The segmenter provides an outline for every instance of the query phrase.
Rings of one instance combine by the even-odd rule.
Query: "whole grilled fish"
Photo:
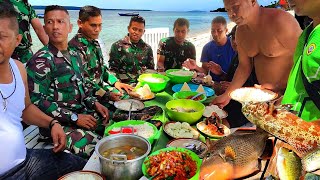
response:
[[[278,151],[276,165],[277,171],[280,179],[283,180],[299,180],[299,179],[301,175],[302,168],[301,167],[301,161],[299,157],[295,152],[283,147],[281,147]]]
[[[316,123],[312,122],[307,122],[300,118],[294,114],[289,112],[286,108],[280,108],[282,107],[275,108],[274,101],[269,102],[251,103],[244,103],[242,106],[242,111],[244,115],[250,121],[259,127],[273,135],[278,138],[286,142],[290,145],[296,150],[298,154],[302,156],[302,162],[304,169],[309,172],[320,168],[320,150],[318,150],[320,143],[320,125]]]
[[[268,133],[262,130],[260,130],[253,132],[248,131],[242,132],[236,132],[215,142],[209,142],[209,155],[204,159],[200,169],[200,179],[217,179],[217,175],[221,175],[221,171],[226,170],[220,164],[226,164],[232,167],[229,172],[224,173],[230,176],[221,179],[234,179],[243,177],[251,174],[255,172],[260,170],[260,164],[258,159],[262,154],[265,148],[266,142],[268,138]]]

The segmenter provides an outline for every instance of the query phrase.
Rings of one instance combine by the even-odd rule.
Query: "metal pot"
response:
[[[95,151],[99,158],[101,166],[101,173],[107,177],[107,179],[120,180],[126,179],[127,180],[135,180],[141,178],[142,174],[142,164],[144,160],[151,150],[151,146],[148,140],[140,136],[135,135],[131,134],[118,134],[116,135],[108,136],[101,139],[97,144],[95,148]],[[135,159],[127,160],[127,155],[112,155],[109,159],[102,156],[103,152],[109,149],[118,147],[128,145],[137,147],[142,149],[146,151],[143,155]],[[121,160],[114,160],[115,156],[118,159],[123,159]]]

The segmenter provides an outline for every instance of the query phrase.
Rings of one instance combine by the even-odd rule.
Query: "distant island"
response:
[[[219,8],[215,10],[210,10],[210,12],[226,12],[225,8]]]
[[[261,7],[271,8],[275,8],[279,7],[279,2],[277,1],[275,1],[271,4],[266,6],[262,6],[261,4]],[[210,12],[226,12],[225,8],[218,8],[215,10],[210,10]]]
[[[138,9],[110,9],[100,8],[100,10],[112,10],[127,11],[151,11],[153,10]],[[63,6],[68,10],[80,10],[81,8],[82,7],[70,6]],[[35,5],[34,4],[33,8],[39,10],[44,10],[46,7],[47,6]]]

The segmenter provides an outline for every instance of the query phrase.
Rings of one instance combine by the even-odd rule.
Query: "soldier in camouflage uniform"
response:
[[[164,70],[177,68],[178,69],[182,68],[182,63],[189,58],[194,59],[196,59],[196,55],[195,46],[190,42],[185,39],[189,30],[189,21],[186,19],[182,18],[178,18],[174,23],[174,27],[173,29],[174,33],[174,37],[170,37],[161,39],[159,43],[159,46],[157,52],[158,55],[157,66],[158,71],[164,71]]]
[[[120,100],[120,93],[115,93],[123,90],[122,88],[128,91],[132,90],[132,86],[119,82],[118,80],[112,73],[108,72],[107,66],[104,64],[102,52],[99,44],[97,40],[102,26],[102,18],[100,9],[96,7],[92,6],[85,6],[80,9],[79,14],[78,24],[79,28],[78,32],[69,42],[69,46],[80,53],[82,58],[82,62],[84,67],[85,72],[84,74],[87,81],[93,85],[96,97],[100,100],[98,101],[102,103],[106,106],[110,106],[108,105],[109,100],[116,101]],[[114,86],[115,88],[111,87]]]
[[[129,83],[135,82],[139,74],[143,73],[147,69],[154,69],[154,63],[153,54],[151,46],[145,43],[141,38],[145,31],[145,20],[140,16],[133,16],[130,21],[128,28],[128,34],[125,38],[114,43],[111,48],[110,53],[109,66],[110,64],[110,70],[116,73],[117,77],[123,82],[131,82]]]
[[[45,30],[49,37],[49,44],[38,51],[27,64],[28,81],[31,100],[37,106],[48,115],[58,120],[62,124],[67,135],[67,147],[70,151],[83,157],[89,157],[94,150],[94,147],[99,138],[99,135],[102,135],[104,130],[104,124],[108,121],[109,115],[108,109],[99,103],[92,93],[91,89],[84,83],[82,64],[80,56],[76,51],[71,50],[68,46],[68,35],[72,29],[70,22],[70,18],[66,9],[61,6],[47,6],[45,10]]]
[[[12,53],[12,58],[21,61],[22,63],[26,63],[32,56],[33,54],[32,49],[31,51],[32,39],[30,33],[30,24],[32,25],[37,35],[41,42],[45,45],[48,43],[48,37],[43,29],[42,25],[40,21],[37,17],[37,15],[32,7],[28,2],[27,0],[0,0],[0,2],[3,1],[9,1],[15,8],[19,15],[17,17],[19,25],[19,34],[23,35],[22,36],[22,39],[20,43],[16,48],[13,54]]]

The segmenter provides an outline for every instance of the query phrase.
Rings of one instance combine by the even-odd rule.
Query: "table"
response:
[[[155,99],[149,100],[151,101],[146,101],[144,102],[146,106],[159,105],[164,111],[165,107],[165,103],[173,99],[171,95],[173,93],[171,89],[171,86],[167,87],[163,92],[157,93]],[[99,158],[95,152],[94,152],[88,161],[83,170],[89,170],[101,173],[101,169],[100,165]],[[160,134],[159,139],[156,139],[152,147],[151,153],[158,150],[164,148],[170,139],[161,128],[160,130]],[[261,171],[256,174],[245,179],[260,179],[266,176],[265,175],[264,171],[265,172],[268,166],[268,161],[264,160],[261,165]],[[154,118],[155,119],[162,121],[163,123],[169,120],[165,112],[163,112],[163,114]],[[207,99],[205,103],[209,103],[215,97],[211,97]],[[233,132],[237,129],[232,129]],[[204,141],[205,140],[200,138],[200,140]],[[140,180],[146,179],[143,177]],[[203,135],[202,138],[204,138]]]

